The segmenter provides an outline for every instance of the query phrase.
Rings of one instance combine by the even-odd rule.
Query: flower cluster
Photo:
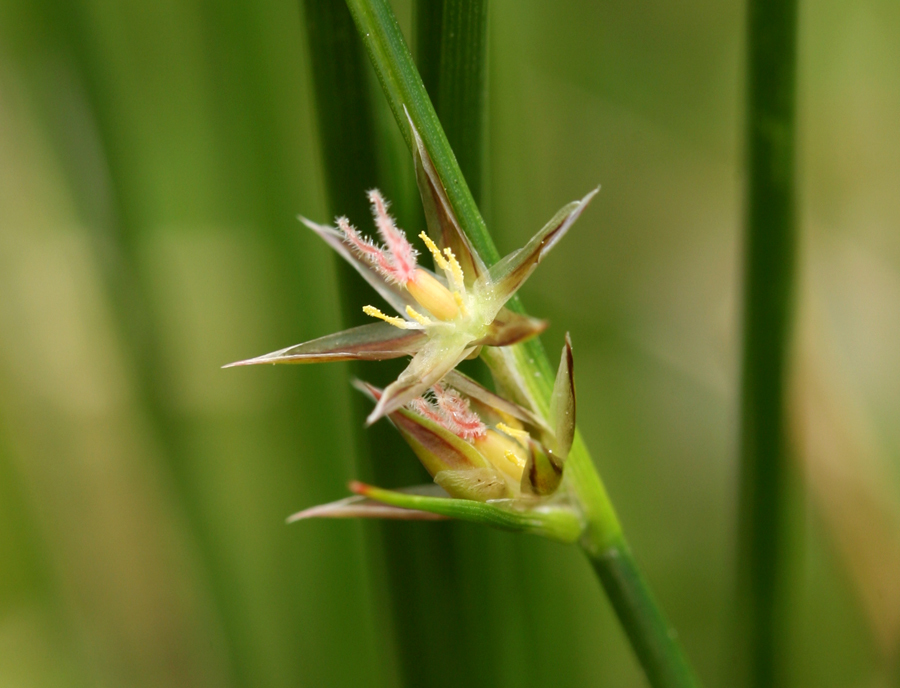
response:
[[[389,212],[389,205],[377,189],[367,192],[380,243],[361,234],[345,217],[338,217],[334,228],[299,218],[356,269],[398,315],[389,315],[369,304],[362,310],[378,321],[233,364],[237,366],[268,363],[307,363],[341,360],[381,360],[411,356],[409,366],[383,390],[362,382],[356,385],[376,402],[367,424],[387,416],[410,445],[439,488],[437,495],[423,494],[423,490],[389,491],[354,483],[352,487],[360,496],[301,512],[298,516],[371,516],[403,518],[446,516],[495,521],[526,510],[530,518],[499,526],[559,530],[568,518],[555,514],[552,526],[534,526],[558,496],[565,460],[573,440],[575,408],[571,345],[567,337],[549,411],[543,414],[519,394],[515,403],[456,371],[457,364],[489,346],[499,351],[544,331],[546,323],[506,308],[506,304],[555,244],[564,236],[597,191],[562,208],[526,245],[488,268],[462,231],[417,131],[412,128],[418,182],[429,231],[418,234],[433,259],[434,271],[419,265],[419,254]],[[492,358],[499,389],[516,374],[501,356]]]

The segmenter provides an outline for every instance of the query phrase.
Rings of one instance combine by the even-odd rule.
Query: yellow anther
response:
[[[469,313],[464,301],[459,291],[454,291],[453,296],[459,310],[463,317],[467,317]]]
[[[465,290],[464,277],[462,269],[454,254],[450,248],[446,247],[443,254],[447,257],[454,284],[457,288],[464,291]]]
[[[433,255],[436,266],[441,269],[444,270],[450,269],[450,265],[441,254],[439,249],[427,234],[424,231],[418,236],[422,239],[426,246]]]
[[[407,305],[406,309],[406,313],[414,320],[424,327],[426,327],[434,324],[434,322],[425,316],[419,313],[414,309],[411,306]]]
[[[495,467],[501,471],[511,479],[516,482],[520,481],[525,463],[518,455],[524,454],[521,446],[513,439],[489,427],[484,436],[476,438],[473,442],[476,449]]]
[[[527,431],[516,429],[509,426],[501,422],[496,424],[496,428],[505,434],[516,439],[526,443],[531,438]]]
[[[505,458],[512,463],[520,468],[524,468],[526,462],[511,450],[506,450],[504,454]]]
[[[392,325],[401,329],[414,329],[414,326],[410,323],[402,318],[397,316],[389,316],[385,314],[378,309],[370,305],[363,307],[363,313],[372,317],[380,319]]]
[[[519,420],[508,413],[500,409],[495,409],[498,414],[502,419],[504,424],[508,427],[518,430],[523,430],[524,428],[523,424]]]

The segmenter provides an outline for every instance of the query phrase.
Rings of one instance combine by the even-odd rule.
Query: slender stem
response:
[[[741,413],[741,482],[739,564],[739,605],[740,617],[737,671],[748,686],[771,686],[779,684],[777,657],[780,642],[781,608],[785,550],[786,490],[789,475],[786,443],[785,389],[795,265],[794,132],[797,13],[797,0],[750,0],[748,23],[748,107],[746,127],[748,166]]]
[[[699,685],[697,679],[675,639],[673,631],[664,617],[624,538],[620,538],[604,551],[590,555],[590,560],[652,685],[658,687],[674,688]]]
[[[477,250],[488,264],[492,264],[500,258],[461,170],[404,40],[395,16],[386,0],[346,0],[395,118],[408,145],[412,144],[405,108],[420,134],[436,168],[439,172],[445,185],[448,198],[459,221]]]
[[[640,575],[623,539],[619,522],[600,478],[579,436],[567,460],[567,477],[584,511],[587,524],[581,543],[595,567],[633,644],[637,656],[654,687],[697,686],[673,629],[669,626]],[[393,13],[385,0],[346,0],[399,127],[410,145],[407,112],[419,132],[445,187],[458,221],[488,265],[495,263],[499,256],[417,71]],[[549,361],[535,338],[531,347],[516,347],[516,359],[525,379],[533,380],[540,404],[548,404],[553,375]]]

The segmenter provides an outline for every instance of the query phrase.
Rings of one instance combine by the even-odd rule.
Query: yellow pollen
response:
[[[496,428],[505,434],[516,439],[527,443],[530,438],[530,436],[527,431],[515,429],[501,422],[496,424]]]
[[[439,249],[427,234],[424,231],[418,236],[422,239],[426,246],[432,254],[434,258],[436,266],[443,270],[447,270],[451,267],[441,254]]]
[[[425,316],[419,313],[411,306],[407,305],[406,309],[406,313],[413,319],[417,322],[424,327],[426,327],[434,324],[434,322]]]
[[[370,305],[363,307],[363,313],[372,317],[380,319],[392,325],[401,329],[414,329],[409,322],[400,317],[394,316],[389,316],[385,314],[378,309]]]
[[[473,443],[476,449],[494,466],[514,481],[520,481],[525,461],[518,456],[521,454],[525,455],[521,447],[516,441],[492,428],[489,428],[484,436],[476,438]]]
[[[454,254],[450,248],[446,247],[444,250],[444,254],[446,257],[449,264],[454,284],[457,288],[464,291],[465,290],[464,281],[464,277],[462,269]]]
[[[518,419],[507,413],[499,409],[496,409],[497,412],[503,420],[504,425],[512,428],[518,430],[522,430],[524,426],[522,424]]]
[[[459,291],[454,291],[453,295],[459,310],[463,317],[467,317],[469,313],[464,301]]]
[[[505,458],[515,465],[521,467],[525,467],[525,461],[518,456],[512,451],[506,450],[504,454]]]

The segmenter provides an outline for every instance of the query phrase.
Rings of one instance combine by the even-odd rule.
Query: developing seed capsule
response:
[[[459,308],[456,298],[453,293],[431,274],[421,268],[417,268],[411,280],[406,283],[406,288],[419,304],[423,306],[429,313],[439,320],[448,321],[455,319],[459,313]]]

